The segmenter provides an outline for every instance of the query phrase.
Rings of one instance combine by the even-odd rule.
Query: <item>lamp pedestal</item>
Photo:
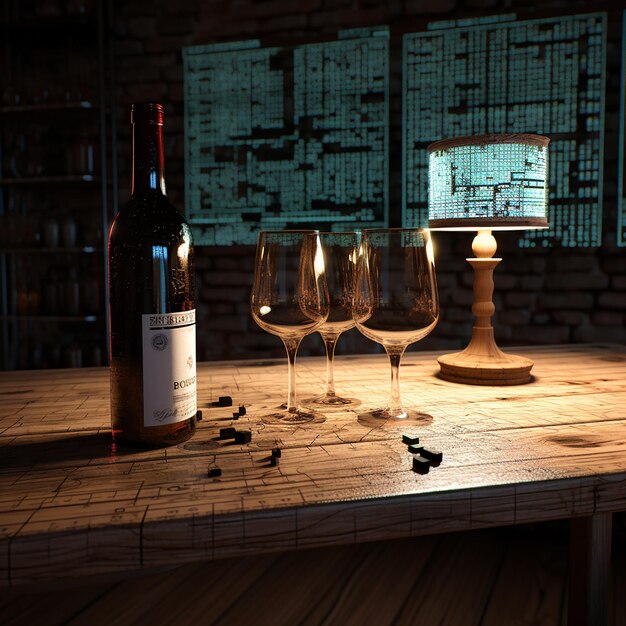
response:
[[[462,352],[445,355],[439,358],[440,370],[439,376],[443,379],[454,382],[478,385],[511,385],[524,384],[531,381],[530,371],[533,366],[533,361],[524,357],[506,354],[499,349],[495,341],[491,318],[496,310],[492,300],[494,287],[493,271],[500,262],[501,258],[493,258],[497,248],[496,241],[490,230],[480,230],[472,242],[472,249],[477,258],[466,259],[474,268],[474,301],[472,310],[476,318],[470,343]]]

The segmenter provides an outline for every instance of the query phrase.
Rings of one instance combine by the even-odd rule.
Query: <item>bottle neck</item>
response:
[[[163,125],[152,121],[144,120],[133,123],[133,160],[131,193],[134,194],[146,191],[155,191],[165,195],[163,133]]]

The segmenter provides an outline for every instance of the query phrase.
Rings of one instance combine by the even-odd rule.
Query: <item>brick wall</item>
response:
[[[495,334],[500,345],[605,341],[626,343],[626,250],[615,246],[619,109],[619,62],[622,0],[595,2],[508,0],[393,0],[387,3],[370,0],[190,0],[175,2],[168,0],[114,2],[115,61],[119,132],[120,199],[128,196],[130,163],[129,109],[132,101],[151,99],[162,101],[166,108],[166,177],[169,196],[178,207],[184,207],[183,94],[181,50],[182,46],[259,37],[264,42],[299,42],[335,34],[338,29],[386,24],[392,28],[392,103],[399,107],[401,52],[401,31],[422,29],[428,20],[517,12],[520,17],[529,18],[561,13],[605,10],[610,11],[607,77],[603,247],[594,249],[518,249],[516,233],[498,233],[499,254],[504,258],[495,273]],[[197,247],[198,316],[198,358],[203,359],[256,358],[285,355],[279,339],[260,330],[250,317],[248,301],[254,258],[253,247]],[[441,304],[441,321],[431,335],[412,349],[460,348],[467,343],[472,323],[472,271],[464,259],[471,255],[471,233],[435,233],[436,258]],[[391,128],[390,155],[390,193],[392,225],[399,225],[400,197],[401,129],[397,123]],[[369,352],[380,349],[353,330],[341,337],[337,353]],[[321,354],[324,350],[318,334],[305,338],[300,353]],[[399,108],[391,111],[392,121],[401,119]]]

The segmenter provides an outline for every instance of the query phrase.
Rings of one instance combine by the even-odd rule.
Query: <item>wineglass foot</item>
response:
[[[390,413],[388,409],[382,409],[378,408],[363,412],[358,415],[358,422],[362,425],[372,428],[395,428],[400,429],[409,424],[424,426],[431,423],[433,420],[432,415],[411,409],[405,409],[400,416]]]
[[[357,406],[361,404],[361,401],[355,398],[347,398],[334,395],[324,395],[303,400],[303,404],[307,406],[312,405],[324,406],[328,407]]]
[[[260,420],[264,423],[273,425],[294,426],[308,424],[319,424],[325,421],[325,416],[318,412],[300,408],[296,411],[278,410],[262,416]]]

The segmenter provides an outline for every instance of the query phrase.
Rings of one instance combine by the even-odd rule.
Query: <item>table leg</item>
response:
[[[608,622],[608,600],[611,548],[612,513],[603,513],[585,517],[570,519],[570,542],[568,626],[606,626]]]

